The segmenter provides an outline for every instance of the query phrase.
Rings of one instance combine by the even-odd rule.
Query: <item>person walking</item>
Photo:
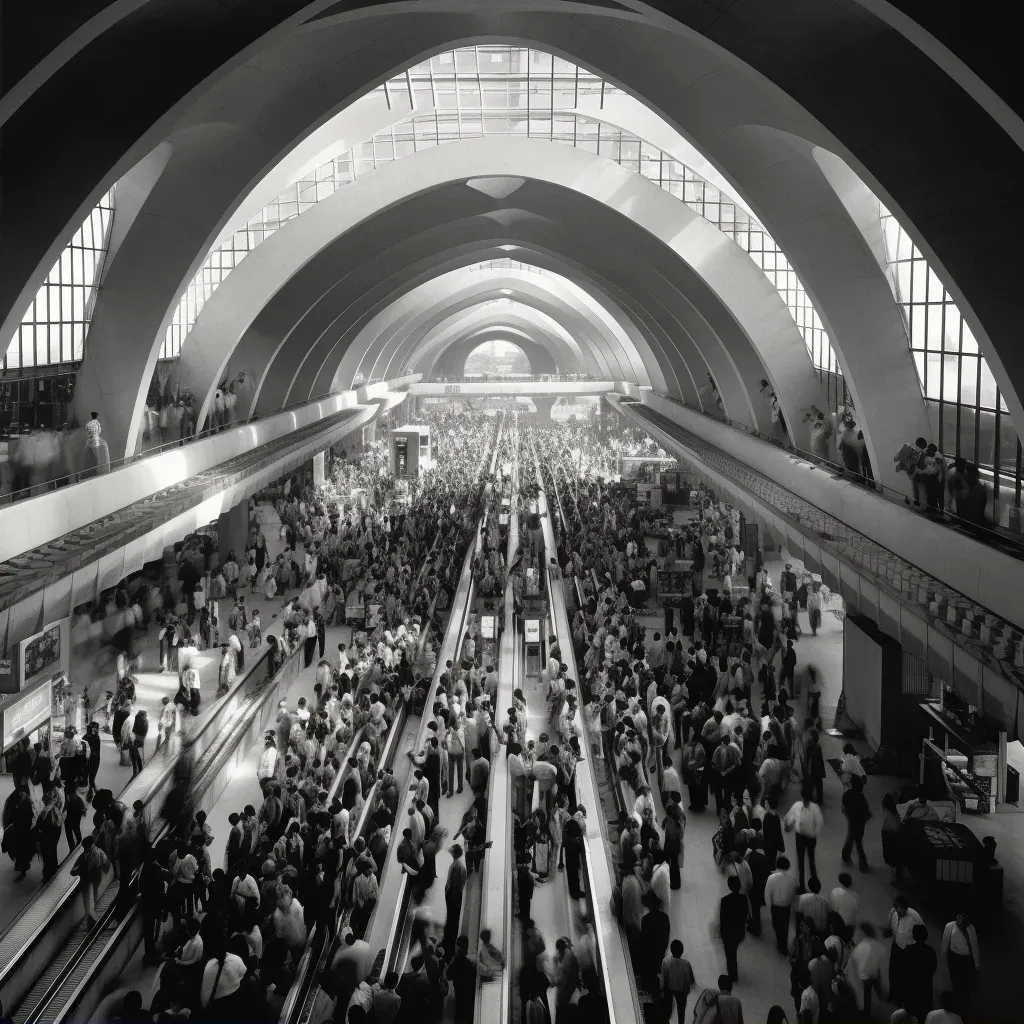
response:
[[[909,901],[905,895],[899,893],[893,900],[892,908],[883,928],[883,936],[892,938],[889,962],[889,983],[890,1001],[897,1006],[903,1006],[905,991],[905,979],[904,960],[907,948],[912,944],[914,927],[924,924],[919,914],[909,906]]]
[[[664,1021],[670,1021],[673,1002],[676,1006],[677,1024],[686,1024],[686,1010],[689,991],[696,986],[694,974],[690,962],[683,958],[684,950],[684,943],[677,939],[671,942],[670,955],[665,957],[661,966],[661,997]]]
[[[463,855],[462,847],[456,843],[451,847],[452,863],[449,868],[445,886],[446,917],[443,936],[443,943],[446,953],[450,957],[455,949],[455,944],[459,931],[464,889],[468,876],[468,870]]]
[[[788,938],[792,905],[796,894],[796,881],[789,871],[790,863],[788,857],[780,856],[777,860],[775,870],[769,875],[765,888],[765,903],[769,909],[778,951],[788,958],[789,952]]]
[[[966,1012],[974,988],[977,972],[980,968],[980,948],[976,931],[965,911],[960,911],[953,920],[947,923],[944,928],[941,946],[941,958],[947,965],[954,994],[961,1012]]]
[[[56,873],[59,863],[57,850],[60,837],[64,827],[64,815],[57,801],[54,790],[52,789],[44,793],[43,808],[38,817],[36,823],[40,852],[43,864],[43,881],[49,879]]]
[[[784,822],[785,831],[795,831],[796,851],[798,863],[799,887],[802,891],[805,887],[805,855],[809,865],[811,877],[817,877],[815,855],[817,840],[823,828],[823,818],[819,806],[813,802],[811,788],[805,785],[801,794],[801,800],[794,804],[787,813]]]
[[[741,893],[741,881],[735,874],[728,878],[729,893],[721,898],[720,903],[719,930],[725,953],[728,976],[734,984],[738,980],[738,972],[737,957],[738,947],[745,937],[748,914],[748,899]]]
[[[857,848],[860,870],[865,873],[869,868],[863,844],[863,838],[867,822],[871,816],[871,811],[864,793],[864,777],[859,775],[851,775],[850,780],[850,788],[843,793],[841,808],[847,822],[847,833],[842,849],[842,859],[844,863],[850,863],[853,846]]]

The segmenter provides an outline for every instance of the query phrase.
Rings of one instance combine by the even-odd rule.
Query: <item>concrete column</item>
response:
[[[218,521],[218,544],[221,562],[226,560],[228,552],[233,550],[236,558],[240,563],[244,560],[248,540],[249,526],[249,506],[248,499],[244,499],[226,512],[221,514]]]
[[[537,410],[536,416],[538,423],[547,424],[551,422],[551,412],[557,400],[557,396],[532,395],[531,398],[535,405]]]

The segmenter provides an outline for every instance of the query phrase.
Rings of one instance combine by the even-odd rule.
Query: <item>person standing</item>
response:
[[[890,1001],[897,1006],[903,1006],[905,991],[905,976],[904,961],[907,948],[912,944],[914,927],[924,924],[919,914],[909,907],[909,902],[904,894],[898,894],[893,901],[892,908],[883,929],[883,936],[892,938],[889,962],[889,981]]]
[[[788,957],[789,952],[788,937],[792,904],[796,894],[796,881],[789,872],[790,864],[787,857],[781,855],[777,860],[775,869],[769,876],[765,886],[765,904],[768,906],[779,952]]]
[[[456,843],[451,847],[452,863],[449,868],[445,886],[446,917],[443,936],[443,943],[446,953],[450,957],[455,949],[455,944],[459,931],[464,889],[469,874],[463,855],[462,847]]]
[[[64,815],[56,799],[55,790],[51,789],[44,793],[43,808],[36,821],[36,828],[39,838],[39,847],[43,864],[43,881],[49,879],[56,873],[59,863],[57,849],[60,837],[64,827]]]
[[[741,893],[741,881],[735,874],[728,878],[729,893],[720,899],[720,908],[719,929],[725,952],[728,976],[734,984],[738,979],[737,953],[739,945],[745,937],[748,914],[748,899]]]
[[[905,950],[901,969],[904,976],[904,1006],[910,1015],[919,1021],[923,1021],[932,1008],[933,1000],[933,980],[938,964],[938,959],[934,950],[927,942],[928,932],[924,924],[914,925],[912,933],[913,941]]]
[[[65,817],[64,824],[65,834],[68,842],[69,852],[75,849],[82,840],[81,823],[86,813],[86,804],[76,787],[70,790],[65,803],[64,813]]]
[[[947,965],[954,994],[961,1013],[967,1010],[975,983],[977,970],[980,969],[980,948],[976,931],[965,911],[960,911],[953,920],[946,924],[943,933],[941,947],[941,957]]]
[[[103,850],[96,846],[92,836],[85,836],[82,842],[83,851],[72,869],[72,874],[79,877],[81,883],[86,925],[91,929],[96,922],[96,901],[98,897],[98,886],[111,864]]]
[[[665,957],[661,966],[661,995],[664,1019],[670,1021],[673,1001],[677,1011],[677,1024],[686,1024],[686,1008],[689,991],[696,985],[691,963],[683,958],[684,948],[683,942],[677,939],[672,941],[670,948],[670,955]]]
[[[798,863],[799,885],[801,889],[805,888],[805,854],[809,863],[810,877],[817,877],[815,855],[817,840],[823,828],[823,819],[820,808],[813,802],[811,789],[806,785],[801,794],[801,800],[791,807],[784,820],[785,831],[795,831],[797,859]]]

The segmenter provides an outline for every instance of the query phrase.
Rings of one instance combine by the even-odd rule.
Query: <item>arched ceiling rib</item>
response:
[[[608,249],[610,238],[623,245],[621,233],[631,222],[641,229],[616,257],[625,267],[656,238],[661,246],[661,272],[686,285],[688,297],[699,305],[704,327],[719,339],[732,335],[731,348],[716,349],[727,361],[719,367],[714,345],[705,352],[728,406],[729,372],[745,379],[745,388],[733,397],[730,415],[741,420],[755,416],[753,400],[765,365],[791,423],[800,422],[795,410],[820,403],[820,387],[799,334],[774,287],[734,243],[669,195],[636,174],[584,152],[528,139],[474,139],[459,143],[458,177],[498,172],[519,175],[548,184],[547,193],[537,187],[530,194],[537,207],[554,184],[567,201],[590,200],[586,215],[616,210],[621,224],[609,224],[607,233],[591,244]],[[240,300],[235,314],[251,316],[255,304],[274,292],[291,270],[307,273],[315,255],[330,246],[336,235],[366,218],[373,202],[384,209],[413,188],[423,191],[451,180],[453,160],[438,148],[377,169],[288,224],[251,253],[210,299],[193,331],[181,361],[211,367],[196,377],[199,381],[217,378],[240,331],[221,319],[224,311]],[[489,199],[497,221],[508,231],[501,204]],[[548,208],[556,217],[565,217],[561,203],[548,201]],[[575,230],[589,230],[593,225],[567,217]],[[509,198],[515,202],[524,189]]]
[[[581,373],[583,369],[573,364],[560,365],[554,354],[557,350],[553,338],[540,327],[524,322],[523,327],[514,326],[510,317],[504,317],[491,324],[473,329],[468,335],[460,332],[454,341],[442,349],[425,375],[426,380],[433,380],[441,376],[452,378],[463,376],[468,358],[480,346],[492,341],[504,340],[513,343],[523,351],[529,361],[531,374]]]
[[[1024,212],[1017,185],[1024,171],[1024,154],[930,58],[895,30],[848,0],[828,5],[780,7],[751,28],[747,6],[706,18],[703,5],[629,2],[632,11],[578,3],[539,13],[527,3],[498,3],[437,14],[431,0],[336,12],[288,38],[295,24],[325,7],[285,0],[270,7],[217,8],[215,29],[192,14],[176,22],[161,4],[159,32],[145,6],[104,32],[30,95],[22,97],[6,128],[3,220],[0,224],[0,303],[8,336],[63,244],[107,187],[177,127],[220,122],[197,166],[217,169],[206,230],[189,259],[201,259],[203,242],[217,235],[216,220],[292,145],[362,87],[429,49],[485,31],[509,39],[529,39],[593,67],[651,101],[728,173],[714,142],[729,129],[719,112],[724,96],[739,113],[733,124],[760,124],[799,136],[842,156],[911,230],[930,263],[943,269],[1018,422],[1023,422],[1024,359],[1017,344],[1016,267],[1005,255],[1005,238],[1020,235]],[[98,376],[79,391],[86,410],[95,398],[111,407],[125,384],[111,371],[105,395]],[[120,319],[112,329],[148,347],[160,333]],[[977,195],[1000,209],[999,218],[976,217]],[[948,159],[948,127],[957,126],[957,159]],[[157,318],[174,300],[148,294]],[[228,170],[232,149],[245,156],[244,167]],[[95,110],[104,109],[105,132],[94,132]],[[205,80],[206,96],[194,104],[190,92]],[[245,49],[265,31],[272,33],[250,50]]]
[[[582,352],[583,358],[576,357],[594,376],[605,380],[628,379],[616,373],[617,363],[608,364],[615,359],[602,332],[602,325],[586,317],[563,298],[542,288],[519,288],[514,297],[503,297],[498,287],[480,282],[454,293],[445,293],[418,304],[414,313],[398,322],[392,331],[372,341],[376,355],[374,362],[384,374],[399,366],[410,366],[409,372],[426,372],[439,350],[438,331],[453,318],[464,311],[477,310],[480,317],[500,316],[504,310],[515,312],[534,310],[559,328],[569,350]]]
[[[591,329],[605,357],[607,375],[613,379],[622,379],[641,384],[651,384],[646,367],[622,326],[590,295],[567,279],[551,274],[540,274],[515,270],[472,270],[467,268],[442,274],[414,290],[421,305],[433,307],[458,303],[461,295],[478,293],[482,290],[507,292],[518,300],[523,296],[536,297],[543,293],[558,298],[580,321],[583,330]],[[385,372],[389,373],[400,364],[419,371],[421,366],[420,354],[417,350],[398,362],[392,353]],[[362,347],[357,337],[356,352]]]
[[[440,352],[437,359],[423,378],[428,381],[459,378],[465,373],[467,359],[480,346],[490,342],[503,340],[516,345],[523,351],[529,361],[531,374],[542,374],[581,373],[581,368],[573,364],[566,366],[559,363],[555,354],[558,350],[555,339],[545,331],[543,327],[526,321],[518,321],[519,326],[514,325],[512,318],[505,317],[480,327],[474,327],[469,335],[459,332],[460,336]]]

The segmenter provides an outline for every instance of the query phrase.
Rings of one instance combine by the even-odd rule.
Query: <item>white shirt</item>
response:
[[[941,946],[941,959],[945,960],[948,951],[963,956],[972,956],[976,968],[980,968],[980,951],[977,934],[973,925],[968,925],[966,931],[961,929],[955,919],[946,924],[944,929]]]
[[[901,918],[893,908],[890,912],[887,922],[887,927],[893,931],[893,942],[903,950],[913,941],[913,930],[915,926],[923,924],[921,917],[914,909],[908,908],[906,913]]]
[[[856,923],[859,904],[859,894],[840,884],[831,891],[829,899],[830,909],[839,915],[849,927]]]
[[[806,805],[800,800],[790,808],[784,820],[784,824],[789,828],[794,829],[797,834],[810,838],[816,838],[820,835],[823,828],[823,818],[819,807],[813,802]]]
[[[765,890],[765,902],[768,907],[776,906],[781,907],[791,906],[795,896],[797,885],[797,879],[790,873],[780,870],[776,870],[771,873],[766,883]]]

